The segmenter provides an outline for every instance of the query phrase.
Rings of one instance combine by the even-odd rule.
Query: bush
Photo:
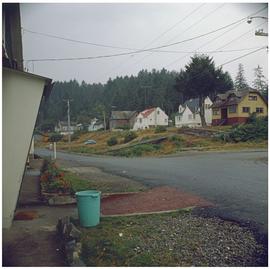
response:
[[[156,144],[144,144],[142,145],[138,145],[128,149],[123,149],[113,153],[114,156],[129,157],[138,157],[142,156],[145,152],[151,152],[160,150],[161,146],[162,145]]]
[[[80,131],[75,131],[71,136],[71,141],[74,141],[79,139],[81,135],[87,133],[87,131],[85,130],[78,130]]]
[[[65,176],[63,172],[58,168],[54,162],[46,160],[42,170],[42,174],[40,178],[40,182],[42,190],[46,192],[57,193],[63,193],[68,194],[72,193],[72,189],[70,183],[63,177]]]
[[[131,141],[137,137],[137,134],[134,132],[132,131],[127,132],[124,136],[124,143],[127,143]]]
[[[126,125],[122,125],[124,126],[120,126],[114,129],[125,130],[129,130],[130,128],[130,126]]]
[[[49,136],[49,137],[48,141],[51,142],[56,142],[60,141],[63,137],[64,136],[59,133],[51,133]]]
[[[250,121],[251,123],[236,126],[236,127],[232,128],[229,132],[223,133],[219,135],[219,139],[221,139],[226,142],[244,142],[252,140],[266,140],[268,137],[268,121],[267,117],[254,118],[253,116]]]
[[[167,129],[166,126],[157,126],[155,129],[155,133],[159,133],[166,132]]]
[[[113,136],[114,137],[112,137],[108,140],[107,141],[107,145],[110,146],[116,145],[118,143],[117,138]]]
[[[175,146],[179,146],[183,145],[184,141],[185,142],[183,138],[180,136],[174,135],[168,138],[170,139],[167,139],[175,145]]]

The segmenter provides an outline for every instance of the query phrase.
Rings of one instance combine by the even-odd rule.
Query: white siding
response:
[[[3,69],[3,85],[2,83],[3,98],[3,166],[3,219],[2,223],[4,228],[10,227],[13,217],[24,172],[26,162],[30,146],[35,123],[45,83],[45,79],[44,79],[20,72],[18,72],[8,69]]]

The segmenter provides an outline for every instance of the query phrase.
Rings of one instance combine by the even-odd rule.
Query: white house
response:
[[[101,122],[96,118],[94,118],[93,120],[92,118],[90,125],[89,124],[88,129],[89,133],[91,131],[96,131],[104,128],[104,124]]]
[[[59,121],[57,126],[55,126],[55,132],[59,132],[62,135],[68,135],[70,133],[71,135],[74,134],[75,131],[79,131],[80,130],[80,126],[79,126],[75,123],[74,122],[70,122],[70,126],[68,128],[68,122],[64,121]]]
[[[197,98],[195,99],[191,99],[187,101],[182,105],[179,105],[179,110],[176,116],[175,117],[175,126],[177,127],[181,127],[185,126],[190,127],[200,127],[201,125],[201,118],[199,112],[200,112],[199,103],[199,99]],[[212,107],[211,109],[212,102],[209,97],[207,97],[204,102],[205,117],[206,123],[207,125],[211,125],[212,121]]]
[[[144,110],[145,111],[140,112],[136,118],[133,128],[133,130],[145,129],[156,126],[168,126],[168,117],[164,111],[158,107],[154,108],[152,108]]]

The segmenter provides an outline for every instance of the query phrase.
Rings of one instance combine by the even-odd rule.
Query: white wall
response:
[[[142,114],[140,113],[139,113],[135,120],[134,127],[133,125],[133,130],[141,130],[148,129],[149,127],[147,118],[144,118]]]
[[[179,120],[179,115],[175,116],[175,126],[178,127],[186,126],[191,127],[197,127],[201,126],[201,119],[199,113],[196,113],[194,118],[194,115],[191,110],[187,107],[183,108],[180,104],[179,107],[179,112],[180,114],[183,110],[184,109],[182,116],[181,115]],[[213,104],[212,103],[212,102],[208,96],[205,100],[204,105],[205,103],[205,118],[207,126],[212,124],[212,109],[208,107]],[[190,117],[191,114],[193,116],[191,120]]]
[[[23,175],[33,132],[36,119],[45,83],[45,79],[24,73],[8,69],[3,68],[3,77],[2,86],[3,98],[2,102],[3,106],[3,158],[3,192],[2,190],[3,196],[3,228],[7,228],[11,225],[17,201]]]

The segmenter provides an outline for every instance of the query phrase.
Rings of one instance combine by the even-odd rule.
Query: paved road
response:
[[[257,152],[198,153],[186,153],[176,157],[150,158],[127,158],[105,157],[88,157],[74,154],[58,153],[58,158],[72,161],[83,166],[95,166],[113,174],[123,175],[142,182],[147,185],[154,186],[166,185],[179,188],[186,191],[199,195],[215,203],[224,216],[239,220],[250,220],[254,221],[261,227],[263,231],[267,232],[268,206],[268,175],[267,152]],[[42,155],[47,155],[52,153],[47,150],[37,150],[37,154]]]

